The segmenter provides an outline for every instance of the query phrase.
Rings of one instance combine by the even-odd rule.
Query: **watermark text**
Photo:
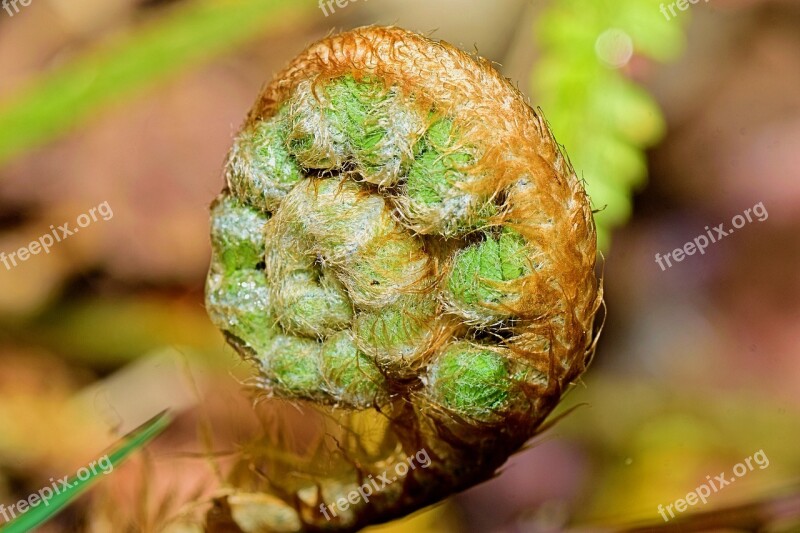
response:
[[[50,232],[44,234],[35,240],[17,250],[9,252],[0,252],[0,262],[9,270],[28,260],[31,256],[38,255],[43,251],[48,255],[52,246],[79,232],[80,228],[84,228],[97,221],[99,216],[104,222],[110,220],[113,216],[113,212],[107,200],[106,201],[78,216],[73,227],[69,221],[58,226],[50,225]]]
[[[26,498],[18,501],[8,506],[0,503],[0,514],[6,523],[25,513],[31,509],[43,504],[47,507],[53,497],[71,489],[79,481],[86,481],[93,475],[100,473],[107,474],[113,471],[114,466],[107,454],[79,469],[75,477],[71,482],[68,475],[60,479],[49,478],[50,484],[43,487],[36,492],[31,494]]]
[[[369,475],[366,482],[356,489],[352,490],[344,497],[338,498],[335,503],[326,505],[325,503],[320,504],[320,511],[327,520],[331,520],[329,513],[334,517],[338,516],[337,509],[341,512],[347,511],[351,505],[355,505],[361,501],[369,502],[370,497],[406,475],[409,470],[417,469],[417,464],[423,468],[430,466],[431,460],[426,450],[422,449],[412,456],[407,457],[405,461],[400,461],[394,465],[394,475],[390,478],[387,470],[377,476]]]
[[[766,221],[769,215],[763,203],[759,202],[758,204],[733,217],[731,221],[732,228],[726,228],[724,222],[712,228],[705,226],[706,233],[699,235],[692,240],[685,243],[683,247],[674,250],[663,255],[655,253],[655,261],[663,271],[673,266],[673,261],[677,263],[698,252],[703,256],[708,246],[734,233],[735,229],[740,229],[748,223],[755,221],[761,222]]]
[[[334,4],[340,8],[345,8],[351,3],[357,2],[359,0],[319,0],[319,7],[325,16],[326,17],[335,12]],[[363,2],[367,2],[369,0],[362,0]]]
[[[700,2],[700,0],[676,0],[666,5],[663,3],[660,4],[660,10],[664,17],[668,21],[677,16],[676,7],[681,11],[686,11],[690,4],[696,4]],[[704,0],[705,4],[709,0]],[[669,13],[667,12],[669,9]]]
[[[719,491],[755,469],[754,463],[762,470],[769,466],[769,459],[762,449],[734,466],[732,470],[733,476],[729,476],[725,471],[712,478],[711,474],[706,477],[706,482],[687,494],[685,498],[679,499],[665,506],[659,503],[658,510],[665,522],[676,517],[676,512],[681,513],[687,510],[689,506],[693,506],[700,502],[707,503],[708,498]]]
[[[32,0],[2,0],[2,7],[9,15],[11,17],[20,12],[21,9],[20,6],[25,7],[29,6],[32,2]]]

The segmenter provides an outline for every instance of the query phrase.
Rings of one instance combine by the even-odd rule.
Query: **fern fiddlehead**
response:
[[[446,44],[394,27],[365,27],[327,38],[306,49],[263,90],[233,144],[226,166],[227,187],[212,206],[212,262],[206,287],[206,304],[211,318],[241,355],[255,362],[263,390],[277,397],[354,411],[375,409],[388,420],[388,436],[394,443],[381,458],[355,462],[347,474],[305,481],[283,490],[259,520],[232,519],[242,531],[351,530],[408,513],[486,479],[534,433],[570,384],[583,372],[593,349],[593,320],[603,298],[595,275],[596,237],[589,200],[542,117],[527,104],[521,94],[487,63]],[[413,469],[401,480],[331,516],[319,509],[358,488],[363,481],[423,449],[432,457],[430,467]]]

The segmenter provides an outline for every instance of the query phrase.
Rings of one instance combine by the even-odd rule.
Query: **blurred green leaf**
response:
[[[600,210],[595,217],[601,251],[608,247],[611,230],[628,219],[632,208],[631,199],[634,189],[644,184],[647,174],[644,150],[658,142],[665,134],[665,121],[657,104],[648,93],[625,76],[622,70],[614,69],[605,64],[596,51],[597,39],[608,30],[616,30],[629,40],[633,54],[660,61],[676,58],[684,47],[683,16],[668,20],[661,13],[659,0],[599,0],[592,2],[573,0],[554,0],[538,20],[536,36],[543,52],[531,76],[534,92],[558,140],[566,149],[578,175],[586,181],[586,188],[595,209]]]
[[[200,357],[209,365],[229,363],[226,346],[223,337],[211,323],[202,305],[198,303],[175,301],[166,298],[117,296],[113,298],[80,299],[51,309],[33,321],[22,325],[0,324],[0,334],[19,335],[21,339],[34,339],[38,345],[57,352],[70,360],[108,368],[136,359],[142,354],[166,346],[185,347]]]
[[[667,61],[676,59],[683,51],[685,44],[685,38],[683,29],[686,18],[685,13],[679,11],[681,16],[667,20],[659,10],[663,0],[627,0],[623,3],[625,8],[618,11],[618,27],[624,30],[632,37],[635,46],[639,53],[646,56],[659,61]]]
[[[658,105],[650,95],[642,88],[625,80],[617,79],[603,87],[593,93],[593,100],[590,104],[592,113],[603,123],[611,125],[614,131],[624,138],[630,144],[638,146],[648,146],[656,143],[665,133],[666,127],[664,119]]]
[[[41,144],[65,132],[135,90],[154,83],[185,68],[206,61],[250,39],[272,32],[296,22],[316,4],[305,0],[195,0],[170,10],[160,18],[93,50],[65,65],[36,79],[0,105],[0,164],[19,153]]]
[[[91,474],[84,479],[77,473],[67,480],[69,487],[65,490],[58,492],[43,505],[41,502],[1,528],[2,533],[24,533],[42,525],[53,517],[77,498],[104,474],[112,471],[133,453],[142,448],[151,440],[168,427],[171,422],[171,418],[167,412],[163,412],[126,435],[108,452],[103,457],[107,457],[112,467],[97,471],[92,469]]]

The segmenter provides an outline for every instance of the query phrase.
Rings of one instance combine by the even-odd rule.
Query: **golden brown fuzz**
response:
[[[484,59],[473,57],[451,46],[396,27],[364,27],[326,38],[306,49],[264,88],[233,145],[225,168],[228,186],[212,209],[213,258],[207,286],[207,306],[214,321],[240,353],[259,365],[259,386],[269,395],[355,413],[373,409],[384,423],[378,452],[342,444],[347,467],[309,476],[284,476],[280,484],[247,482],[247,490],[219,500],[224,518],[215,517],[209,528],[235,526],[244,531],[350,530],[399,517],[491,477],[502,463],[534,434],[568,387],[585,369],[594,351],[593,325],[603,292],[595,274],[596,238],[589,198],[542,117],[527,104],[525,98]],[[374,477],[423,451],[432,461],[337,512],[321,512]]]

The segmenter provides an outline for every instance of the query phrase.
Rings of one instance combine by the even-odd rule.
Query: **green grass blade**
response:
[[[98,46],[67,64],[37,78],[0,104],[0,165],[19,153],[44,143],[68,131],[135,90],[150,85],[186,68],[209,60],[249,40],[295,23],[316,4],[306,0],[195,0],[179,7],[168,9],[167,14],[109,42]]]
[[[104,471],[93,473],[85,479],[80,479],[77,473],[68,480],[71,487],[53,496],[46,506],[41,502],[13,520],[0,529],[1,533],[24,533],[42,525],[71,503],[103,475]],[[152,439],[162,432],[171,422],[172,418],[167,411],[163,412],[146,422],[126,435],[103,456],[107,455],[109,462],[114,466],[108,472],[112,471],[133,453],[142,448]]]

